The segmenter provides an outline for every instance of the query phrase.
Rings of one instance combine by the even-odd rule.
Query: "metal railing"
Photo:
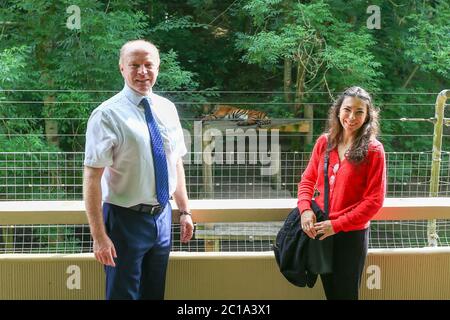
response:
[[[194,221],[196,225],[193,239],[187,244],[182,244],[179,239],[179,226],[176,222],[177,212],[175,208],[172,231],[172,251],[201,252],[245,252],[270,251],[277,233],[289,210],[296,206],[296,199],[248,199],[244,200],[191,200]],[[92,252],[92,242],[84,210],[84,203],[80,201],[29,201],[25,202],[0,202],[0,253],[85,253]],[[450,198],[388,198],[371,225],[369,248],[373,249],[380,248],[421,248],[427,246],[427,219],[438,219],[438,246],[450,246]]]
[[[82,193],[83,153],[39,152],[0,152],[0,200],[14,201],[23,200],[82,200]],[[310,154],[306,152],[281,152],[279,155],[280,167],[277,177],[261,174],[261,169],[267,167],[259,163],[253,164],[213,164],[211,169],[212,175],[211,179],[212,185],[207,187],[202,164],[185,164],[187,186],[190,199],[259,199],[296,198],[297,185],[303,172],[307,165]],[[388,152],[386,156],[388,175],[387,197],[426,197],[430,195],[430,187],[432,164],[432,152]],[[440,160],[439,190],[435,194],[440,197],[450,197],[450,152],[441,151]]]

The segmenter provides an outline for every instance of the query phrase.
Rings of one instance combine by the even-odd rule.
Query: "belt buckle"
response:
[[[162,210],[161,205],[154,205],[156,206],[152,206],[151,209],[150,214],[153,215],[159,214]]]

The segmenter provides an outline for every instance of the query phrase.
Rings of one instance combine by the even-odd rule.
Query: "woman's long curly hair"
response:
[[[366,158],[368,151],[369,142],[377,136],[379,132],[379,125],[378,118],[379,110],[373,105],[371,97],[367,91],[357,86],[353,86],[345,90],[337,99],[330,109],[328,121],[328,134],[330,150],[336,148],[342,140],[344,130],[340,121],[339,116],[340,110],[343,102],[346,97],[355,97],[364,101],[367,107],[367,115],[364,123],[361,128],[357,132],[351,147],[346,154],[346,158],[351,162],[357,164],[361,163]]]

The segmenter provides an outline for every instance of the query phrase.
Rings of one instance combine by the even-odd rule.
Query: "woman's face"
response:
[[[339,115],[340,122],[346,134],[353,135],[361,128],[365,121],[367,117],[368,109],[367,103],[363,100],[359,98],[355,97],[345,97],[342,103],[340,108]]]

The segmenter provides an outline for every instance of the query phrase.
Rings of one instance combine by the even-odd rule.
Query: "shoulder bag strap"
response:
[[[329,154],[330,144],[328,141],[325,154],[324,165],[324,181],[325,185],[324,196],[324,212],[325,220],[329,220],[329,181],[328,174],[329,158]]]

